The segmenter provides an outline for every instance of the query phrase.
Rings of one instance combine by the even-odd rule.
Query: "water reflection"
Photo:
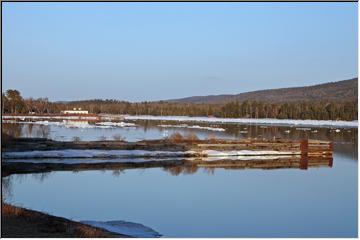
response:
[[[7,123],[3,123],[2,126],[2,133],[4,133],[7,135],[17,138],[21,137],[32,138],[50,138],[50,126],[46,125],[36,124],[27,124]]]

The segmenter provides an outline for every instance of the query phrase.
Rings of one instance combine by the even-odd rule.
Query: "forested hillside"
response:
[[[217,103],[236,102],[234,101],[242,102],[247,100],[250,101],[260,101],[270,103],[286,103],[304,101],[314,101],[318,102],[325,101],[337,102],[356,101],[358,93],[358,78],[340,81],[304,87],[288,88],[274,89],[257,91],[242,93],[234,95],[221,95],[199,96],[190,97],[179,99],[168,100],[174,102],[201,103]]]

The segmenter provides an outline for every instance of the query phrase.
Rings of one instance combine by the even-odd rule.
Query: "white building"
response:
[[[75,109],[77,108],[73,108],[73,110],[65,110],[60,112],[63,114],[88,114],[88,111],[86,110],[82,110],[81,108]]]

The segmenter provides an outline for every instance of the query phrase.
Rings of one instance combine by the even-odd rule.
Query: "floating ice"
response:
[[[162,124],[164,125],[158,125],[159,127],[168,128],[182,128],[197,129],[213,131],[225,131],[225,129],[223,128],[211,127],[207,127],[196,125],[189,125],[185,124],[175,125],[166,125]]]
[[[121,122],[99,122],[94,124],[97,124],[95,125],[110,126],[126,127],[134,127],[137,125],[133,123]]]

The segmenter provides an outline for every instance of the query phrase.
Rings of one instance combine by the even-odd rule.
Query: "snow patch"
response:
[[[194,158],[193,160],[210,161],[244,161],[263,160],[274,160],[287,158],[290,156],[285,155],[273,156],[275,155],[261,156],[233,156],[223,155],[225,156],[221,156],[213,157],[215,156],[210,157],[206,157],[198,159]]]
[[[162,235],[156,231],[150,228],[138,223],[135,223],[123,221],[108,221],[104,222],[98,221],[81,221],[82,223],[108,230],[108,231],[125,235],[135,237],[146,238],[150,238],[161,237]]]
[[[237,150],[231,151],[224,151],[208,150],[204,150],[203,149],[202,154],[209,157],[234,156],[256,156],[275,155],[297,155],[301,153],[300,151],[292,151],[294,152],[288,151],[278,151],[258,150],[260,151],[252,150],[243,150],[235,151]]]

